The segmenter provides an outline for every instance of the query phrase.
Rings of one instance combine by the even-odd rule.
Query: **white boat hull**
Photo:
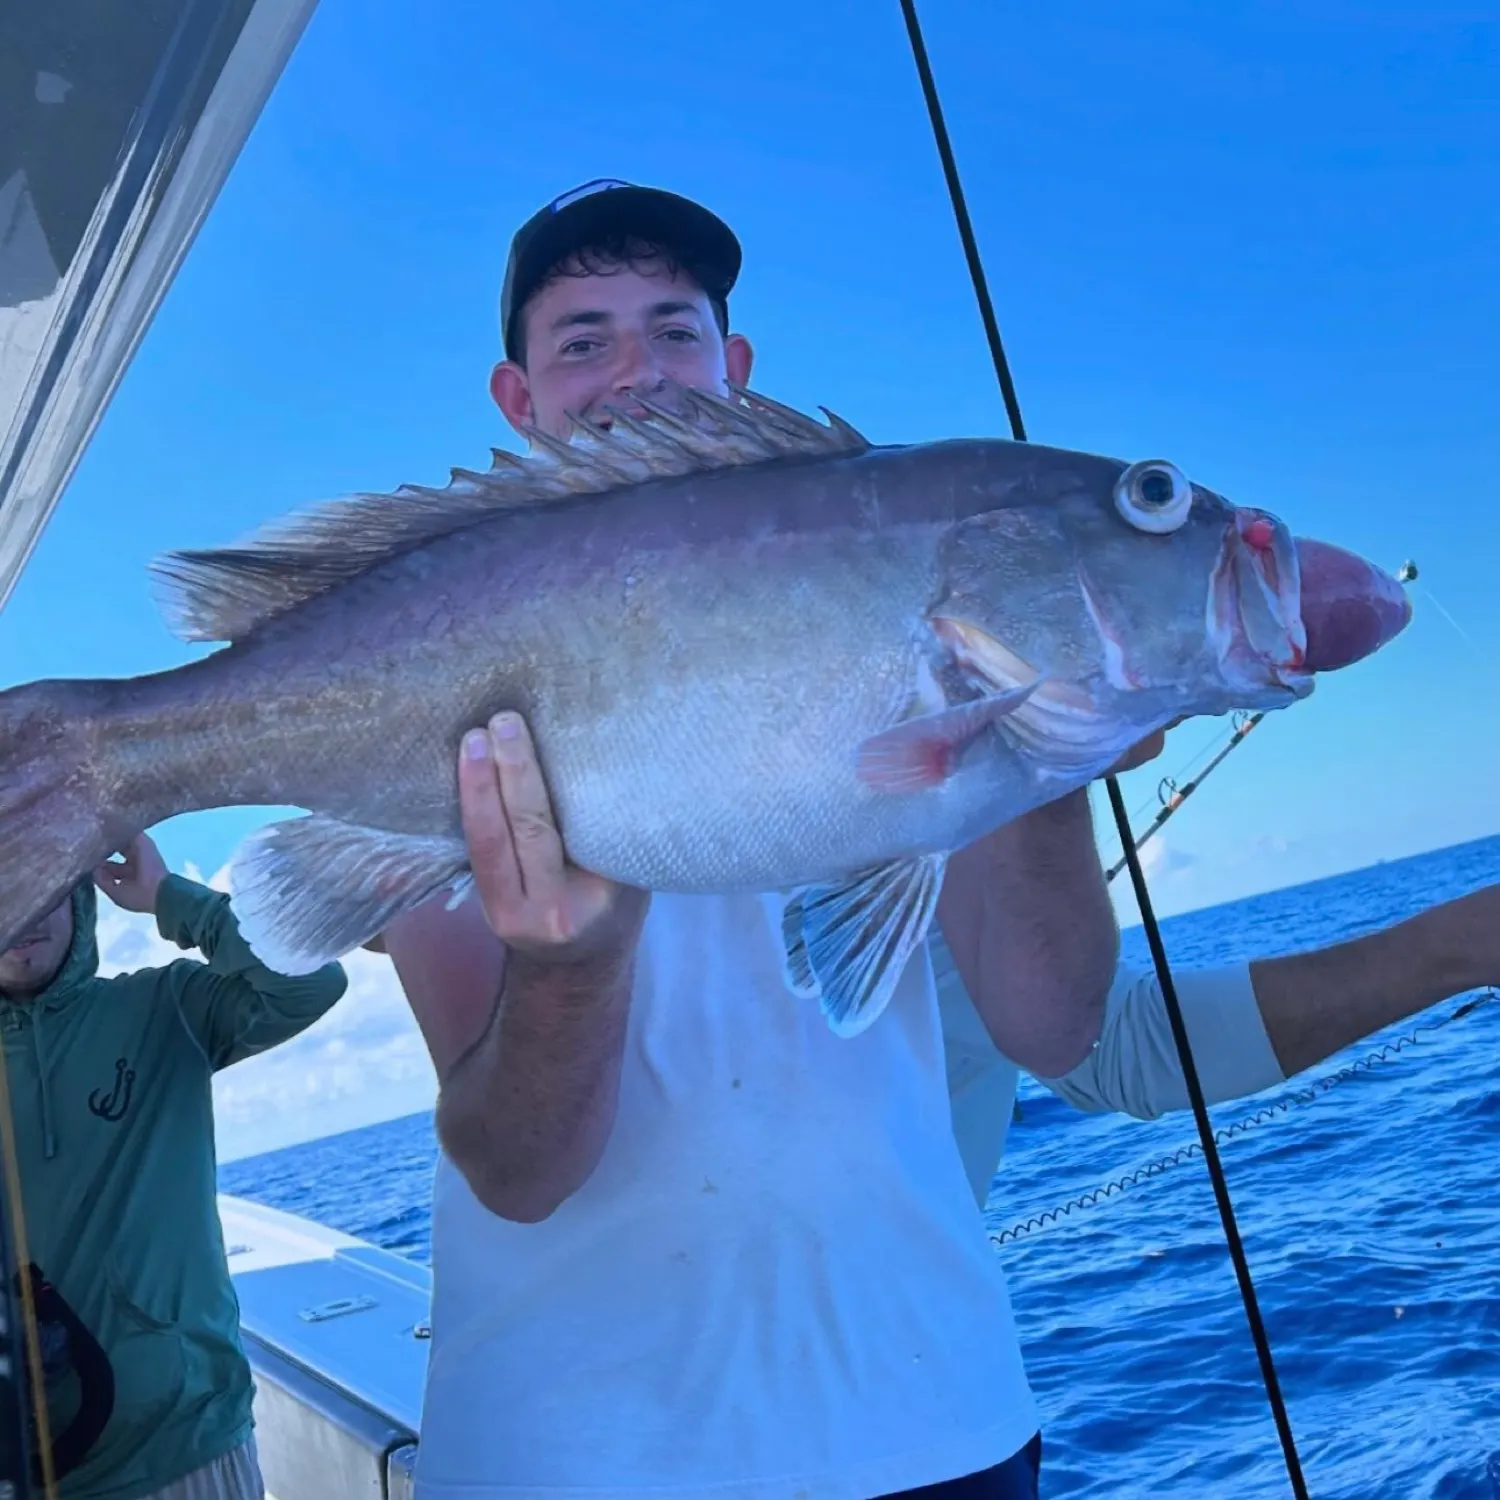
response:
[[[240,1303],[243,1342],[255,1375],[257,1444],[268,1493],[275,1500],[350,1500],[361,1495],[401,1500],[411,1494],[427,1359],[430,1274],[422,1265],[316,1223],[223,1193],[218,1202],[230,1270]]]

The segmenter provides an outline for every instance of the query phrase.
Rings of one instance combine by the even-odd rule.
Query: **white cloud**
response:
[[[1201,872],[1197,856],[1172,844],[1160,833],[1139,847],[1138,856],[1154,911],[1161,917],[1190,909],[1201,901],[1203,892],[1199,877]],[[1111,882],[1110,891],[1117,918],[1125,926],[1133,925],[1141,919],[1129,868],[1124,866]],[[1107,868],[1119,858],[1118,844],[1104,854]]]
[[[220,1072],[213,1083],[219,1158],[227,1161],[432,1108],[437,1085],[428,1053],[388,958],[359,950],[342,961],[350,982],[345,996],[321,1020],[279,1047]],[[102,975],[168,964],[183,956],[182,950],[158,936],[152,917],[122,912],[100,896],[98,929]],[[226,868],[207,880],[191,864],[183,873],[220,891],[227,889]]]

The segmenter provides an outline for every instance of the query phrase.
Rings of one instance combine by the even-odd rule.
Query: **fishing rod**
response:
[[[1132,838],[1132,847],[1138,851],[1160,829],[1203,782],[1244,739],[1264,717],[1264,710],[1251,714],[1241,711],[1234,716],[1234,729],[1227,743],[1208,763],[1198,775],[1179,788],[1173,778],[1164,778],[1158,786],[1158,797],[1163,805],[1152,823],[1139,835]],[[1124,853],[1106,872],[1106,883],[1110,882],[1129,864],[1128,856]]]
[[[1213,1133],[1188,1034],[1143,871],[1133,846],[1129,819],[1116,776],[1109,775],[1105,784],[1123,847],[1192,1109],[1259,1366],[1295,1500],[1308,1500],[1308,1491],[1248,1262]],[[914,0],[900,0],[912,56],[919,78],[936,146],[1003,400],[1015,440],[1024,443],[1028,438],[969,214]]]
[[[0,1500],[31,1500],[26,1414],[30,1397],[26,1375],[26,1359],[20,1309],[13,1291],[16,1262],[12,1249],[8,1204],[0,1205]]]
[[[40,1350],[35,1312],[31,1304],[29,1280],[22,1276],[25,1239],[19,1177],[3,1061],[0,1057],[0,1111],[4,1114],[3,1137],[4,1170],[0,1174],[0,1500],[33,1500],[40,1479],[44,1496],[55,1495],[42,1390]]]

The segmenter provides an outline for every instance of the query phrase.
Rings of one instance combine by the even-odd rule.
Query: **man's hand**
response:
[[[650,894],[617,884],[567,863],[549,796],[527,727],[518,714],[500,714],[483,730],[472,731],[464,740],[458,772],[463,823],[476,887],[488,923],[507,949],[539,963],[568,962],[613,956],[634,945]]]
[[[1184,722],[1184,718],[1179,718],[1130,748],[1104,776],[1117,776],[1146,764],[1160,756],[1164,749],[1167,732]]]
[[[92,875],[96,884],[117,907],[130,912],[149,914],[154,913],[159,886],[169,872],[154,842],[143,832],[126,847],[119,862],[108,860],[96,868]]]
[[[587,1182],[606,1148],[615,1119],[629,1013],[635,950],[650,899],[649,893],[615,883],[569,864],[530,736],[518,715],[504,714],[465,737],[457,766],[462,819],[479,902],[450,911],[428,902],[394,922],[384,938],[441,1080],[435,1122],[442,1147],[486,1209],[513,1222],[539,1223]]]

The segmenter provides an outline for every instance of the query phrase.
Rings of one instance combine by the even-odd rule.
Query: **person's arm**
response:
[[[1025,815],[951,857],[938,911],[939,929],[953,957],[955,970],[997,1049],[1014,1063],[1041,1076],[1059,1075],[1079,1065],[1099,1043],[1106,1002],[1119,954],[1119,932],[1097,848],[1087,788]],[[1134,745],[1106,774],[1122,774],[1160,756],[1176,720]]]
[[[635,950],[650,898],[568,865],[530,736],[515,715],[504,717],[466,740],[459,764],[460,796],[477,897],[448,912],[440,898],[404,915],[383,934],[382,947],[390,956],[432,1055],[440,1084],[435,1124],[444,1150],[491,1213],[520,1223],[544,1220],[585,1183],[602,1155],[615,1119]]]
[[[1190,1102],[1167,1011],[1155,972],[1121,965],[1110,988],[1098,1047],[1079,1066],[1062,1076],[1035,1075],[1046,1087],[1085,1112],[1119,1112],[1141,1119],[1154,1119],[1164,1113],[1187,1108]],[[1173,971],[1174,982],[1205,1100],[1210,1105],[1261,1091],[1285,1080],[1259,1012],[1248,964]]]
[[[230,909],[229,897],[168,871],[153,842],[143,834],[126,851],[122,862],[108,861],[95,872],[96,884],[123,910],[154,914],[161,937],[185,949],[198,949],[206,962],[171,966],[176,1005],[186,1030],[216,1070],[288,1041],[324,1015],[344,994],[348,983],[342,966],[330,964],[309,975],[296,977],[277,974],[260,963],[241,934]]]
[[[937,916],[955,968],[997,1048],[1020,1066],[1043,1075],[1065,1074],[1087,1057],[1099,1038],[1105,1003],[1118,954],[1118,929],[1097,852],[1087,791],[1079,791],[1027,814],[950,858]]]
[[[1351,1044],[1444,999],[1500,981],[1500,884],[1435,907],[1383,930],[1333,945],[1282,957],[1213,968],[1173,971],[1174,982],[1206,1102],[1211,1104],[1260,1092],[1322,1061]],[[1189,1106],[1185,1082],[1157,977],[1151,970],[1121,970],[1110,995],[1099,1049],[1066,1077],[1040,1079],[1050,1089],[1087,1111],[1120,1111],[1144,1119]]]
[[[1433,907],[1385,929],[1329,947],[1252,963],[1251,972],[1259,1010],[1280,1065],[1287,1075],[1304,1070],[1354,1042],[1449,997],[1500,983],[1500,883]]]

